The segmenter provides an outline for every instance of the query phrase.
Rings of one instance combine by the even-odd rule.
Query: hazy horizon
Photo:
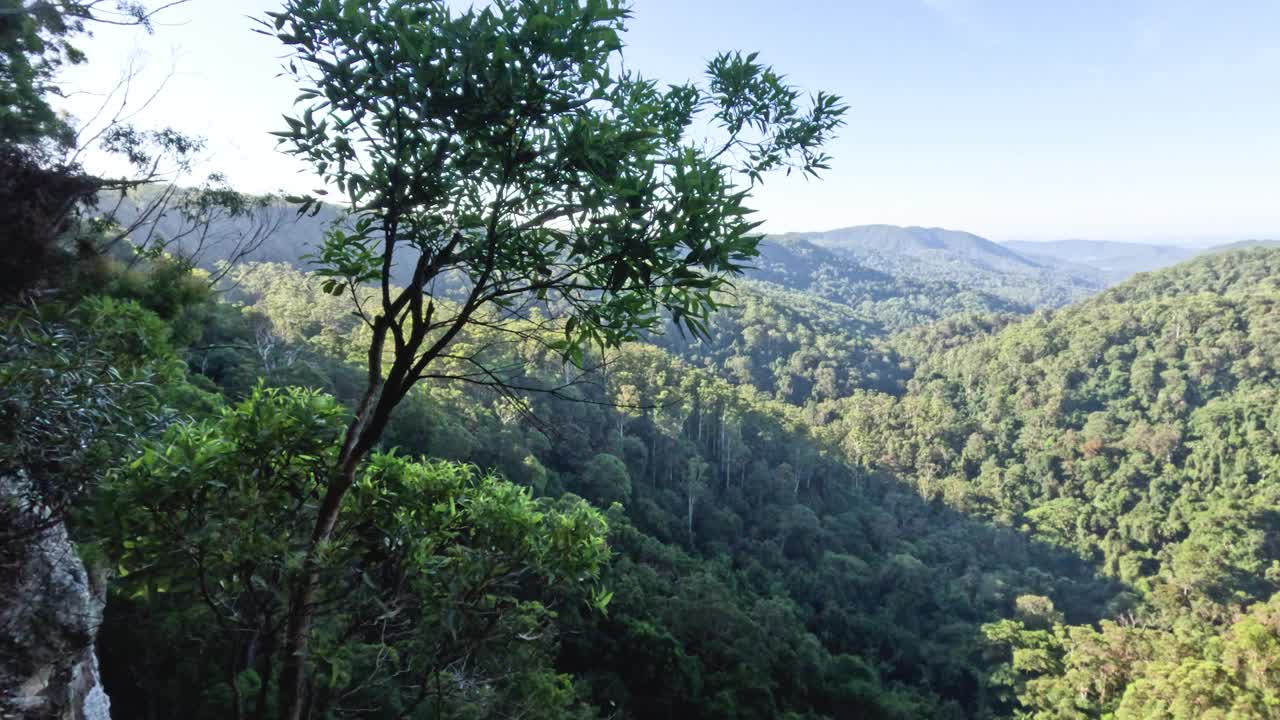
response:
[[[789,4],[784,12],[764,0],[681,2],[673,0],[637,0],[625,51],[627,66],[668,82],[694,78],[710,55],[724,49],[754,49],[805,91],[828,90],[842,95],[850,106],[849,123],[830,149],[835,163],[820,183],[774,176],[753,199],[770,234],[878,223],[959,229],[998,241],[1042,241],[1066,238],[1200,246],[1280,236],[1280,122],[1280,47],[1265,31],[1280,22],[1280,5],[1262,2],[1233,3],[1089,2],[1060,6],[967,0],[927,0],[899,3],[804,1]],[[170,125],[209,137],[209,170],[220,170],[245,191],[304,190],[312,185],[293,160],[276,153],[269,132],[280,128],[296,89],[277,75],[282,47],[272,38],[252,33],[250,20],[277,6],[271,0],[197,0],[164,12],[153,36],[107,26],[81,44],[91,63],[67,72],[69,89],[91,94],[111,87],[130,56],[141,57],[138,97],[157,86],[172,66],[169,83],[137,121],[143,125]],[[65,103],[76,115],[88,116],[101,100],[79,93]]]
[[[1252,237],[1213,239],[1155,240],[1137,240],[1090,237],[1060,237],[1052,236],[1024,238],[1020,237],[998,238],[990,237],[966,228],[935,226],[916,223],[906,224],[867,222],[854,225],[844,225],[818,229],[767,231],[770,236],[804,235],[828,233],[855,227],[874,226],[888,226],[906,229],[918,229],[968,233],[999,244],[1028,243],[1042,244],[1072,242],[1108,243],[1138,246],[1161,247],[1176,247],[1205,249],[1227,244],[1254,242],[1275,242],[1275,237]]]

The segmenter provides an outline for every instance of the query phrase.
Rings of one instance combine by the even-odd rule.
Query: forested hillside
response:
[[[775,241],[784,246],[796,243],[819,248],[836,257],[853,261],[871,270],[929,285],[942,282],[964,290],[1000,299],[1024,307],[1056,307],[1087,296],[1105,287],[1105,282],[1090,272],[1080,272],[1078,268],[1050,266],[1031,259],[1008,248],[971,233],[933,228],[867,225],[815,233],[796,233],[780,236]]]
[[[914,275],[878,270],[850,255],[832,252],[802,239],[771,237],[762,242],[759,256],[748,271],[748,276],[793,289],[807,292],[854,309],[885,330],[894,331],[962,312],[1019,312],[1029,310],[1032,305],[1007,300],[941,276],[918,279]],[[903,257],[899,261],[905,265],[910,259]]]
[[[1248,250],[1208,257],[1137,278],[1076,307],[1014,324],[994,335],[936,353],[921,364],[902,399],[866,393],[824,407],[828,431],[854,458],[911,479],[921,495],[997,525],[1017,528],[1079,556],[1127,588],[1100,626],[1072,626],[1044,599],[1029,617],[988,627],[988,636],[1013,648],[1008,671],[997,676],[1035,717],[1060,717],[1065,705],[1079,717],[1273,717],[1277,707],[1277,642],[1273,598],[1280,587],[1280,551],[1275,513],[1280,477],[1280,395],[1280,251]]]
[[[0,142],[0,544],[0,716],[77,718],[726,720],[1280,718],[1280,249],[1252,246],[1208,254],[1114,285],[1094,267],[1037,259],[963,232],[882,226],[762,238],[748,204],[755,189],[781,172],[821,177],[847,108],[837,96],[801,90],[751,52],[716,54],[694,81],[669,86],[617,71],[629,10],[613,0],[504,0],[464,12],[447,3],[289,0],[255,26],[283,47],[300,95],[275,136],[327,189],[314,195],[249,197],[216,176],[192,188],[153,175],[158,163],[190,164],[202,142],[179,132],[118,125],[103,135],[139,177],[105,181],[77,162],[78,130],[50,107],[58,65],[85,60],[70,43],[100,21],[154,26],[140,4],[106,16],[97,3],[1,8],[21,21],[0,28]]]
[[[907,355],[923,358],[901,397],[863,389],[804,410],[727,383],[643,344],[623,347],[602,372],[585,377],[572,398],[530,397],[531,424],[486,390],[431,388],[413,396],[387,432],[387,447],[489,467],[549,498],[572,492],[611,510],[609,542],[617,554],[601,580],[612,594],[607,617],[562,609],[555,662],[596,705],[622,708],[635,717],[769,717],[784,712],[833,717],[1003,717],[1018,707],[1049,714],[1070,696],[1078,717],[1159,717],[1171,689],[1188,705],[1250,703],[1238,717],[1257,717],[1276,685],[1238,663],[1247,631],[1254,665],[1274,662],[1266,602],[1277,589],[1275,535],[1277,364],[1280,253],[1257,250],[1211,257],[1129,282],[1077,307],[1008,324],[958,320],[895,338]],[[235,288],[191,353],[191,362],[232,396],[250,395],[259,376],[274,385],[304,384],[352,398],[360,383],[348,335],[360,331],[343,304],[287,265],[247,265],[228,278]],[[530,383],[562,375],[560,363],[539,353],[520,360]],[[1199,686],[1177,679],[1180,666],[1213,669],[1213,683]]]
[[[587,677],[602,703],[634,708],[637,717],[767,717],[786,711],[838,716],[846,703],[885,717],[966,716],[990,705],[982,684],[980,622],[999,617],[1016,595],[1041,593],[1061,597],[1076,618],[1093,618],[1117,589],[1074,556],[1004,529],[990,528],[920,497],[894,478],[846,461],[841,449],[814,436],[800,410],[700,372],[650,346],[625,346],[600,377],[592,377],[581,389],[590,405],[533,397],[532,414],[546,423],[530,427],[487,392],[430,391],[388,430],[389,440],[404,449],[499,468],[553,497],[568,490],[603,506],[622,503],[611,517],[611,543],[620,553],[603,582],[615,594],[606,622],[579,619],[562,630],[569,643],[562,658],[566,668]],[[286,266],[248,266],[234,278],[249,316],[264,316],[283,339],[340,354],[351,325],[340,308]],[[282,383],[320,361],[302,357],[280,373]],[[529,372],[553,377],[562,371],[554,364]],[[648,410],[610,407],[625,402]],[[342,392],[336,380],[325,389]]]
[[[683,333],[672,326],[647,338],[652,343],[735,384],[753,386],[772,398],[799,405],[810,399],[821,400],[845,396],[858,388],[873,388],[889,392],[900,390],[908,371],[886,341],[886,329],[847,306],[761,282],[740,279],[711,320],[705,338]]]

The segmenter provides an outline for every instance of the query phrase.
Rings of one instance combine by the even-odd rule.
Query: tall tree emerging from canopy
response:
[[[353,223],[332,229],[316,259],[328,291],[350,294],[370,332],[367,386],[345,437],[307,549],[308,569],[328,538],[358,467],[380,438],[392,411],[414,384],[425,379],[451,378],[505,387],[504,376],[453,347],[458,334],[473,323],[518,336],[528,331],[531,306],[563,308],[554,347],[577,364],[591,346],[614,346],[659,326],[668,312],[685,331],[700,332],[716,305],[713,296],[757,251],[747,204],[750,188],[774,170],[815,175],[828,165],[823,149],[841,123],[845,107],[837,97],[819,93],[807,101],[753,54],[723,53],[708,64],[703,82],[663,87],[624,68],[621,37],[629,12],[619,0],[498,0],[482,10],[454,11],[445,0],[287,0],[282,11],[268,14],[263,32],[276,35],[293,52],[286,69],[302,86],[297,113],[279,135],[285,150],[308,161],[326,185],[343,193]],[[291,598],[287,661],[281,688],[283,715],[300,717],[313,575],[305,568]],[[445,303],[434,292],[442,277],[465,280],[465,299]],[[405,288],[391,285],[395,267],[413,270]],[[314,206],[316,198],[300,197],[302,211]],[[362,288],[379,286],[374,300]]]

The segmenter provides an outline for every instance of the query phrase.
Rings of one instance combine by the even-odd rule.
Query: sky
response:
[[[1198,244],[1280,236],[1280,1],[1263,0],[635,0],[624,53],[628,67],[670,83],[697,78],[710,57],[722,50],[753,50],[805,91],[825,90],[842,96],[850,107],[847,124],[830,148],[833,168],[818,181],[774,176],[756,191],[752,203],[769,232],[810,231],[872,223],[943,227],[973,232],[998,241],[1077,238]],[[250,18],[278,8],[277,0],[196,0],[163,13],[152,35],[133,29],[102,28],[80,45],[91,61],[67,73],[68,111],[89,118],[130,61],[141,70],[132,92],[135,99],[160,91],[134,121],[141,126],[171,125],[208,138],[204,169],[223,171],[236,186],[247,191],[306,190],[315,184],[294,160],[278,153],[268,132],[279,129],[296,93],[291,82],[278,76],[282,48],[275,39],[252,33]]]

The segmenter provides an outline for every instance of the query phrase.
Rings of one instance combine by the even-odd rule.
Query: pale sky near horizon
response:
[[[808,0],[634,0],[625,58],[631,68],[672,83],[694,78],[715,51],[754,50],[803,89],[835,91],[850,104],[849,121],[832,147],[833,169],[819,182],[776,176],[757,192],[753,203],[772,232],[819,230],[868,223],[938,226],[974,232],[995,240],[1074,238],[1189,243],[1280,237],[1280,3],[1275,0]],[[207,170],[221,170],[245,190],[305,189],[313,185],[294,161],[275,152],[271,136],[296,93],[289,81],[277,77],[281,48],[274,39],[251,33],[249,18],[278,7],[276,0],[196,0],[162,14],[155,35],[106,27],[81,44],[91,63],[68,73],[67,88],[93,92],[109,88],[131,55],[140,57],[146,68],[135,94],[156,85],[172,67],[173,75],[138,124],[176,126],[209,138]],[[69,107],[80,115],[96,104],[91,95],[77,95]]]

